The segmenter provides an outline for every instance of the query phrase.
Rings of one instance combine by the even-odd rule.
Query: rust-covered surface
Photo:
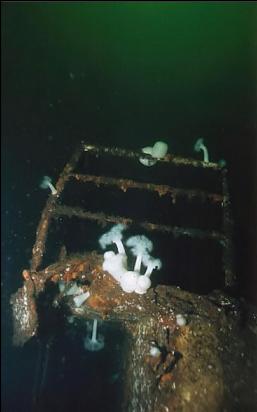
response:
[[[23,346],[31,337],[36,335],[38,327],[38,317],[36,307],[36,300],[35,285],[30,275],[30,271],[24,270],[23,273],[24,283],[23,287],[19,288],[17,292],[12,295],[10,302],[12,306],[13,312],[13,327],[14,331],[13,338],[13,344],[16,346]]]
[[[102,270],[102,256],[94,253],[65,259],[61,262],[54,264],[39,272],[36,277],[26,271],[24,285],[12,298],[15,331],[14,338],[16,343],[23,344],[36,333],[37,317],[36,311],[37,297],[42,291],[42,285],[56,285],[56,295],[48,304],[57,310],[65,307],[69,316],[86,320],[96,318],[107,321],[118,321],[129,337],[126,346],[126,364],[123,389],[123,410],[132,412],[193,411],[209,411],[218,412],[222,410],[233,411],[243,404],[246,410],[251,410],[252,405],[257,402],[257,393],[254,381],[256,377],[256,366],[257,318],[255,312],[250,312],[242,325],[242,317],[245,313],[245,307],[235,300],[220,292],[214,292],[207,296],[196,295],[171,286],[158,286],[149,290],[145,295],[141,295],[124,293],[118,283],[106,272]],[[65,284],[80,284],[81,292],[89,291],[90,297],[78,308],[74,303],[74,296],[68,296],[60,292],[58,286],[60,281]],[[151,349],[155,345],[161,350],[158,356],[151,356]],[[177,319],[178,314],[182,316],[186,324],[180,325]]]

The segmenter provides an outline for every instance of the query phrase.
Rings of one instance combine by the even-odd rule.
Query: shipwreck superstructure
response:
[[[121,392],[119,409],[132,412],[193,411],[220,411],[222,407],[232,411],[234,403],[232,399],[233,383],[231,378],[237,369],[230,357],[238,344],[236,332],[240,311],[238,303],[230,294],[236,284],[236,275],[233,263],[233,224],[231,215],[226,168],[221,164],[179,157],[169,153],[150,168],[145,168],[139,161],[143,152],[96,146],[82,141],[61,174],[55,186],[56,191],[49,195],[38,226],[30,267],[22,271],[23,285],[11,298],[14,327],[14,344],[22,346],[33,336],[40,339],[41,323],[45,323],[42,301],[54,312],[62,312],[67,322],[86,322],[95,320],[116,325],[125,336],[123,352],[124,367],[120,381]],[[143,295],[123,292],[116,280],[102,268],[103,255],[98,246],[97,239],[109,226],[123,223],[131,233],[144,233],[153,238],[159,255],[165,263],[160,274],[156,275],[151,288]],[[145,159],[151,156],[144,154]]]

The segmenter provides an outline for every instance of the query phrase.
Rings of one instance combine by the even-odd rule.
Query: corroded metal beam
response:
[[[149,222],[139,221],[133,219],[128,217],[124,217],[111,215],[107,215],[101,212],[93,212],[84,210],[80,208],[67,206],[63,205],[57,205],[53,213],[53,218],[57,218],[62,216],[73,217],[77,217],[81,219],[93,220],[100,224],[104,226],[109,223],[113,223],[116,224],[121,223],[129,226],[134,224],[145,229],[149,231],[157,231],[165,233],[169,233],[176,237],[185,236],[193,238],[204,239],[210,239],[215,240],[221,242],[223,246],[227,241],[226,237],[223,234],[216,231],[204,231],[199,229],[193,228],[173,227],[166,225],[157,224]]]
[[[98,156],[104,156],[108,155],[117,157],[121,157],[131,159],[147,158],[152,159],[150,155],[143,153],[140,151],[133,151],[131,150],[113,147],[112,148],[87,144],[84,144],[84,151],[89,152]],[[168,154],[163,158],[158,160],[158,162],[172,163],[176,166],[186,166],[197,167],[206,169],[221,170],[222,167],[216,163],[200,161],[195,159],[185,158]]]
[[[83,141],[74,153],[69,161],[65,166],[56,184],[57,194],[50,194],[45,207],[42,212],[40,220],[36,233],[36,240],[32,250],[31,269],[32,272],[36,272],[39,267],[40,267],[45,250],[45,245],[47,237],[50,221],[57,204],[57,201],[64,188],[66,182],[69,178],[70,173],[73,171],[78,161],[83,150]]]
[[[222,205],[223,215],[223,231],[225,236],[227,240],[223,246],[223,268],[225,275],[225,286],[230,287],[234,286],[236,282],[236,275],[234,267],[234,255],[232,238],[233,234],[233,220],[231,214],[231,204],[229,194],[227,178],[227,170],[223,168],[222,173],[222,188],[224,200]]]
[[[186,189],[174,188],[168,185],[161,185],[150,183],[144,183],[132,180],[133,179],[118,179],[109,177],[84,174],[75,174],[71,173],[70,177],[75,179],[79,182],[84,183],[93,183],[97,186],[114,186],[125,192],[129,189],[136,189],[152,191],[158,193],[160,197],[167,195],[171,197],[174,203],[178,197],[185,197],[189,200],[196,198],[202,201],[210,201],[214,203],[221,203],[223,200],[223,196],[219,194],[215,193],[210,193],[202,191],[195,189]]]

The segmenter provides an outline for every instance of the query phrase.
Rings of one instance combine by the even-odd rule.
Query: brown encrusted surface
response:
[[[251,328],[246,324],[240,326],[242,313],[235,301],[229,299],[221,293],[214,304],[208,297],[200,297],[175,288],[162,286],[155,291],[162,296],[162,304],[167,298],[167,307],[171,305],[175,313],[181,313],[187,318],[187,325],[180,327],[176,326],[174,330],[170,333],[168,342],[166,331],[162,324],[152,318],[144,319],[135,325],[130,348],[128,352],[129,366],[126,382],[127,388],[124,410],[158,412],[166,411],[189,412],[202,412],[239,411],[243,410],[254,411],[257,404],[257,376],[256,372],[257,362],[257,352],[256,314],[252,315]],[[154,339],[165,347],[170,356],[175,353],[180,354],[173,366],[171,357],[171,368],[165,371],[165,363],[169,362],[168,358],[158,365],[159,359],[156,359],[157,369],[154,358],[149,357],[150,341]]]
[[[99,318],[118,321],[129,337],[126,346],[126,372],[124,377],[123,412],[161,412],[165,411],[186,412],[254,411],[254,407],[257,403],[256,377],[257,363],[256,355],[257,335],[256,313],[252,311],[248,321],[242,322],[242,303],[225,295],[219,290],[208,296],[201,296],[170,286],[158,286],[142,295],[124,293],[117,282],[101,268],[103,257],[94,253],[83,255],[74,256],[52,265],[40,272],[34,273],[24,272],[24,285],[12,298],[15,331],[14,340],[20,346],[36,333],[37,319],[35,302],[39,293],[50,283],[56,283],[61,280],[65,282],[79,282],[83,291],[90,291],[90,296],[80,307],[76,307],[72,296],[65,297],[65,304],[73,316],[86,319]],[[153,345],[157,345],[161,350],[161,354],[155,357],[151,355],[150,350]],[[187,320],[185,326],[179,326],[175,319],[179,313]],[[48,303],[57,306],[63,301],[63,294],[59,293],[54,302]]]
[[[13,318],[13,326],[14,330],[13,339],[13,344],[16,346],[23,346],[26,341],[30,338],[36,334],[38,326],[38,318],[36,308],[35,294],[35,290],[33,282],[31,279],[28,270],[23,271],[24,284],[22,288],[19,288],[17,292],[11,296],[10,302],[12,306]]]

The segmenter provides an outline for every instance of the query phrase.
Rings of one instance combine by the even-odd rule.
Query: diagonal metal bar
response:
[[[75,151],[70,160],[65,166],[56,184],[57,193],[54,195],[50,194],[45,207],[42,212],[39,224],[37,228],[36,236],[36,240],[32,250],[31,271],[36,272],[40,265],[45,251],[45,246],[46,240],[51,218],[57,204],[57,201],[64,188],[65,184],[69,178],[70,173],[73,171],[80,157],[83,150],[83,142]]]

